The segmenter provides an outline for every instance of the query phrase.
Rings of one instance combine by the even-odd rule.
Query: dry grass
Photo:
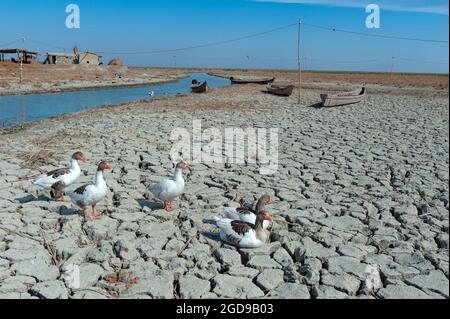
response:
[[[82,134],[73,134],[60,130],[55,132],[50,135],[48,135],[36,138],[37,139],[32,140],[32,143],[41,148],[56,148],[60,146],[62,144],[67,144],[67,142],[71,142],[75,139],[88,137],[88,135],[84,133]]]
[[[54,162],[55,154],[55,152],[47,149],[42,149],[36,152],[21,152],[16,154],[18,158],[24,160],[21,164],[22,169],[23,168],[37,168],[43,165],[46,165]]]
[[[75,145],[72,141],[76,138],[83,138],[87,137],[87,134],[73,134],[62,131],[57,131],[57,132],[47,135],[35,138],[30,142],[40,150],[32,151],[20,152],[16,154],[17,158],[22,159],[21,167],[24,168],[36,169],[43,165],[53,164],[62,159],[58,151],[64,146],[65,148],[69,143],[71,149],[78,149],[80,145]]]

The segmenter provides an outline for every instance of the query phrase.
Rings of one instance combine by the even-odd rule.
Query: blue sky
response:
[[[52,0],[41,1],[24,0],[3,2],[0,13],[0,46],[25,36],[25,47],[43,52],[70,50],[76,45],[82,50],[103,51],[105,62],[114,57],[122,58],[128,65],[151,66],[172,66],[193,67],[296,68],[297,31],[296,26],[261,36],[218,46],[184,51],[155,54],[120,54],[124,52],[138,52],[177,48],[226,40],[272,29],[296,22],[299,17],[303,22],[362,32],[448,40],[448,0],[374,0],[370,1],[354,0],[154,0],[131,0],[127,1],[105,0],[74,0],[70,1]],[[405,72],[439,72],[448,73],[448,44],[439,44],[372,38],[326,31],[304,26],[302,30],[302,55],[304,68],[315,69],[390,71],[394,55],[394,70]],[[369,3],[379,4],[381,8],[381,28],[377,30],[365,28],[366,15],[365,6]],[[70,2],[79,5],[81,12],[81,28],[69,30],[65,26],[66,15],[65,8]],[[20,42],[8,46],[22,46]]]

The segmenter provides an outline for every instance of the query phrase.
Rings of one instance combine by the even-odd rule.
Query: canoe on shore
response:
[[[294,87],[293,85],[275,85],[270,83],[270,84],[267,85],[267,91],[268,93],[280,96],[284,96],[288,97],[291,95],[292,95]]]
[[[192,92],[195,93],[203,93],[207,91],[208,87],[207,81],[206,81],[202,83],[196,83],[198,82],[192,83],[191,88]]]
[[[260,78],[244,77],[240,78],[234,77],[230,77],[232,84],[266,84],[273,83],[275,79],[275,77],[271,78]]]
[[[321,94],[322,105],[325,107],[330,107],[346,105],[358,103],[362,101],[366,93],[366,89],[364,88],[353,91],[335,94]]]

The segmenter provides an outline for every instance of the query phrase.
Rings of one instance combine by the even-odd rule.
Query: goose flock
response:
[[[49,191],[53,200],[60,202],[71,202],[82,210],[85,222],[99,220],[101,216],[95,206],[106,197],[108,190],[104,175],[106,170],[112,170],[112,165],[104,160],[98,163],[97,171],[93,182],[79,187],[72,191],[66,188],[75,183],[82,173],[79,162],[86,163],[87,159],[82,152],[75,152],[70,159],[69,167],[53,170],[39,176],[30,182]],[[228,244],[242,248],[257,248],[262,246],[269,240],[272,217],[266,210],[266,205],[273,203],[273,199],[268,195],[262,195],[254,207],[243,199],[240,200],[240,206],[236,208],[232,207],[223,207],[223,215],[214,217],[219,230],[220,239]],[[180,161],[175,167],[175,171],[172,177],[164,179],[149,187],[149,191],[159,200],[163,203],[163,207],[168,213],[177,208],[175,200],[184,193],[185,183],[183,171],[192,169],[191,163]],[[92,212],[90,217],[88,211],[91,207]],[[65,199],[65,194],[69,197],[70,201]]]

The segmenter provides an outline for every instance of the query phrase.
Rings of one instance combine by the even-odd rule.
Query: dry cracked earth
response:
[[[370,94],[363,104],[331,109],[297,106],[295,96],[288,99],[265,95],[256,86],[224,88],[199,96],[186,95],[87,112],[64,118],[46,121],[0,136],[0,298],[354,298],[449,298],[449,121],[448,96],[431,92],[427,95],[402,95]],[[178,209],[171,213],[164,212],[147,191],[149,185],[172,173],[170,132],[176,127],[192,128],[192,119],[201,119],[203,127],[279,127],[279,167],[274,175],[260,175],[258,165],[196,163],[188,175],[186,193],[178,201]],[[95,172],[95,161],[106,159],[115,167],[106,177],[110,192],[99,208],[104,218],[84,224],[79,210],[75,206],[49,201],[47,192],[30,185],[28,179],[36,174],[65,164],[72,152],[82,150],[91,160],[81,168],[86,172],[72,188],[92,180]],[[270,243],[259,249],[237,249],[221,242],[213,221],[224,205],[237,206],[240,197],[253,201],[265,193],[275,196],[276,202],[267,208],[274,217]],[[80,288],[73,287],[64,275],[69,265],[78,265],[80,272]],[[301,104],[310,105],[317,101],[317,92],[307,91]]]

